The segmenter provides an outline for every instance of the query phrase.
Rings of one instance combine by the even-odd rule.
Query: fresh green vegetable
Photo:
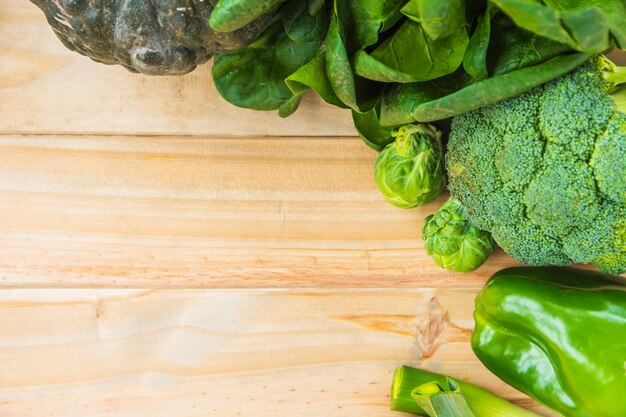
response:
[[[495,374],[509,384],[567,417],[626,417],[626,377],[624,367],[626,363],[626,285],[618,283],[619,278],[601,273],[570,268],[544,267],[538,268],[520,267],[506,269],[495,274],[488,282],[476,299],[475,319],[476,325],[472,339],[472,348],[480,360]]]
[[[431,417],[476,417],[476,415],[467,401],[456,381],[448,377],[444,386],[435,381],[418,386],[411,392],[411,396],[418,405]]]
[[[391,410],[424,416],[428,415],[426,410],[416,402],[413,395],[417,387],[423,387],[427,383],[430,387],[434,383],[441,387],[448,386],[449,376],[438,374],[406,366],[395,369],[391,391]],[[482,388],[466,382],[455,380],[456,383],[477,417],[540,417],[536,414],[523,409],[509,402]],[[453,417],[467,417],[472,415],[458,414]],[[440,417],[448,417],[445,413]]]
[[[434,259],[437,265],[445,269],[460,272],[467,272],[472,271],[480,267],[492,253],[495,245],[490,233],[479,229],[471,223],[461,203],[452,196],[446,203],[441,206],[435,214],[427,217],[422,230],[422,235],[427,253]]]
[[[302,93],[308,88],[307,83],[319,88],[320,93],[325,87],[325,79],[315,79],[310,76],[319,66],[315,64],[318,52],[326,34],[327,16],[323,14],[313,16],[308,13],[308,2],[304,0],[290,1],[282,10],[281,19],[274,22],[262,36],[250,45],[233,52],[216,56],[212,72],[215,85],[222,96],[237,106],[261,110],[279,109],[281,116],[288,116],[296,109]],[[332,92],[328,90],[324,95],[329,101],[333,100]],[[297,30],[293,28],[307,27],[306,31]],[[287,78],[291,79],[291,84],[284,83]],[[305,87],[299,89],[296,82]]]
[[[621,0],[546,0],[543,5],[540,1],[526,0],[489,0],[511,17],[518,26],[544,37],[569,45],[578,50],[593,54],[604,51],[609,47],[610,34],[622,48],[626,47],[626,29],[624,23],[624,16],[626,16],[626,4]]]
[[[129,0],[94,1],[90,0],[30,0],[44,12],[55,33],[67,48],[88,56],[97,62],[122,65],[131,71],[152,75],[180,75],[193,70],[196,66],[205,62],[216,52],[230,51],[244,47],[257,38],[267,26],[271,16],[267,15],[250,22],[236,31],[228,33],[216,33],[208,24],[216,0],[157,1]]]
[[[355,128],[361,138],[367,145],[380,152],[388,145],[394,141],[394,136],[393,129],[391,128],[381,126],[379,122],[379,106],[376,106],[369,111],[363,113],[352,111],[352,115]]]
[[[387,145],[377,158],[374,169],[374,177],[377,185],[386,200],[397,207],[410,208],[430,202],[439,196],[444,191],[445,181],[441,133],[430,125],[403,125],[397,132],[395,142]]]
[[[604,3],[594,0],[552,0],[541,3],[531,0],[466,1],[462,0],[360,0],[308,1],[305,9],[301,5],[302,0],[289,0],[271,10],[280,15],[295,2],[311,16],[325,16],[324,42],[299,46],[293,50],[298,57],[301,49],[316,49],[310,60],[293,62],[292,73],[286,75],[281,71],[271,71],[271,90],[281,89],[285,82],[293,95],[280,99],[280,115],[287,115],[297,107],[299,96],[310,88],[328,102],[368,116],[354,118],[370,127],[378,125],[386,129],[409,123],[438,121],[520,94],[570,71],[585,61],[593,53],[601,52],[613,42],[620,44],[624,25],[615,25],[615,19],[626,19],[626,11],[614,0]],[[245,99],[239,83],[225,84],[219,90],[227,100],[237,105],[263,110],[278,107],[263,101]],[[267,76],[257,77],[252,69],[239,70],[246,75],[246,89],[253,98],[267,95]],[[296,42],[290,33],[309,33],[305,19],[284,20],[286,34]],[[377,131],[377,137],[372,141],[360,132],[366,143],[376,148],[384,142]],[[238,14],[226,13],[223,24],[240,23]],[[256,7],[275,5],[280,0],[262,0]],[[225,3],[242,4],[250,0],[221,0]],[[276,60],[283,60],[286,49],[273,55]],[[532,18],[536,10],[541,24],[534,24]],[[270,49],[278,39],[272,39],[266,46]],[[250,66],[244,59],[238,66]]]
[[[426,34],[433,40],[437,40],[445,38],[451,35],[461,27],[465,26],[467,22],[465,0],[410,0],[405,4],[401,10],[407,17],[421,24]]]
[[[454,118],[448,146],[446,160],[451,192],[463,204],[471,220],[477,227],[491,232],[498,245],[520,262],[533,265],[583,263],[592,262],[604,271],[616,274],[626,273],[626,114],[617,106],[610,93],[619,93],[619,83],[626,80],[623,73],[603,57],[598,57],[565,76],[522,95]]]
[[[354,62],[354,72],[363,77],[377,81],[405,83],[430,80],[452,73],[460,66],[469,40],[465,26],[459,26],[450,36],[437,40],[431,39],[425,32],[421,25],[411,20],[406,20],[397,31],[369,54],[362,49],[357,52]],[[424,65],[426,61],[430,65]]]
[[[436,83],[420,83],[394,86],[386,91],[381,107],[381,125],[395,125],[417,121],[422,122],[436,121],[474,110],[479,108],[508,98],[517,96],[529,90],[568,72],[585,62],[590,57],[584,53],[558,56],[540,64],[519,69],[476,82],[472,79],[463,75],[455,75],[453,80],[438,79]]]
[[[259,17],[268,12],[286,0],[218,0],[210,17],[209,22],[212,29],[218,32],[230,32],[242,28]]]

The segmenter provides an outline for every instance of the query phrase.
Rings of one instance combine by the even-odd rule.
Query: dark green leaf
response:
[[[282,22],[278,21],[262,35],[262,37],[247,47],[229,53],[216,55],[212,72],[215,85],[222,96],[231,103],[240,107],[262,110],[280,109],[280,115],[288,115],[294,111],[299,101],[299,94],[294,95],[285,83],[285,79],[316,56],[320,49],[324,34],[321,30],[314,30],[307,36],[293,36],[297,39],[305,38],[300,41],[290,38],[284,30]],[[319,20],[306,13],[299,13],[297,19],[293,20],[295,26],[310,24],[311,20]],[[297,0],[305,5],[306,0]],[[299,33],[295,28],[293,33]]]
[[[614,37],[618,46],[622,49],[626,49],[626,2],[623,0],[544,0],[546,4],[554,9],[565,11],[566,13],[573,12],[591,7],[596,7],[602,11],[608,24],[611,33]],[[584,25],[568,23],[569,18],[565,17],[565,22],[568,27],[580,31],[588,30],[587,26],[594,26],[596,22],[592,20],[587,20]]]
[[[466,26],[465,7],[465,0],[410,0],[402,9],[402,13],[411,19],[421,24],[423,29],[429,37],[435,40],[446,38],[458,31],[460,27]]]
[[[312,16],[315,16],[320,13],[323,9],[325,4],[325,0],[309,0],[308,4],[308,8],[309,12]]]
[[[326,66],[326,71],[331,86],[336,96],[346,105],[354,110],[358,110],[354,80],[348,54],[344,40],[343,29],[339,18],[336,1],[334,9],[331,17],[331,21],[325,42],[326,46],[325,56]]]
[[[499,15],[492,21],[492,38],[489,47],[488,59],[489,63],[489,72],[492,76],[504,74],[511,71],[540,63],[571,50],[571,46],[553,41],[517,27],[505,15]]]
[[[286,101],[281,104],[279,108],[279,116],[284,118],[289,116],[294,113],[297,109],[300,103],[301,95],[294,95]]]
[[[618,44],[623,45],[626,41],[626,2],[622,0],[546,0],[545,4],[532,0],[490,0],[499,7],[520,27],[542,36],[558,42],[570,45],[574,49],[588,53],[598,53],[604,51],[610,46],[609,31],[613,34]]]
[[[576,44],[571,38],[568,33],[563,27],[561,23],[561,16],[559,11],[548,7],[534,0],[491,0],[491,2],[497,6],[513,20],[518,26],[537,34],[559,42],[564,43],[576,48]]]
[[[328,28],[328,17],[326,13],[321,12],[313,16],[308,12],[308,6],[307,2],[301,1],[290,1],[282,8],[283,22],[286,34],[294,41],[299,42],[310,41],[317,42],[324,37]]]
[[[396,84],[387,89],[382,97],[380,115],[379,119],[382,126],[396,126],[414,122],[413,113],[417,106],[433,101],[459,90],[473,82],[472,78],[460,70],[445,77],[426,82],[405,84]]]
[[[588,8],[565,11],[561,13],[563,23],[570,33],[572,37],[577,44],[579,50],[593,52],[601,52],[609,47],[609,30],[607,18],[599,8],[595,7],[588,7]],[[624,15],[624,24],[626,24],[626,15]]]
[[[212,11],[209,21],[212,28],[218,32],[230,32],[241,28],[254,20],[263,14],[268,12],[278,5],[287,0],[219,0]]]
[[[477,25],[469,41],[463,60],[463,67],[468,74],[477,79],[484,79],[488,77],[487,58],[487,54],[489,46],[491,34],[491,19],[496,12],[492,7],[488,6],[484,13],[478,17]]]
[[[336,0],[326,41],[326,52],[325,56],[328,79],[335,94],[345,105],[356,111],[366,111],[371,105],[372,96],[381,88],[367,81],[355,76],[350,61],[351,54],[358,49],[364,47],[371,42],[375,43],[378,38],[378,31],[384,25],[379,19],[385,16],[373,17],[368,14],[366,9],[363,5],[370,6],[375,10],[387,12],[386,16],[393,13],[387,4],[393,5],[399,2],[395,0],[381,3],[372,0],[361,3]],[[351,44],[346,44],[349,39]]]
[[[352,111],[353,122],[358,133],[362,140],[369,146],[379,152],[383,150],[388,144],[394,141],[394,137],[392,135],[392,128],[384,127],[380,124],[379,117],[379,109],[375,107],[368,111],[369,112],[361,113]]]
[[[450,37],[436,41],[431,40],[424,32],[420,25],[410,20],[406,20],[398,30],[369,55],[362,51],[355,58],[355,73],[366,78],[386,82],[400,82],[404,83],[434,79],[453,72],[458,68],[462,61],[468,39],[465,27],[461,27]]]
[[[292,74],[286,78],[285,82],[294,95],[299,95],[311,87],[322,99],[329,103],[339,107],[346,107],[336,95],[335,95],[326,72],[326,67],[325,52],[321,51],[313,59],[303,66],[299,68]]]

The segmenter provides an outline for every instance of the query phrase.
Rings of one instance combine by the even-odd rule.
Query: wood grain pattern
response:
[[[378,193],[371,175],[375,154],[355,138],[330,139],[310,138],[243,139],[70,137],[25,138],[5,136],[0,143],[0,256],[0,285],[12,287],[86,287],[95,286],[152,288],[175,287],[430,287],[481,286],[487,275],[514,262],[503,253],[495,254],[481,270],[460,276],[440,270],[424,251],[420,233],[423,218],[434,211],[446,196],[418,210],[400,210],[386,203]]]
[[[7,290],[0,292],[0,414],[6,417],[41,416],[198,416],[366,416],[370,417],[399,415],[388,410],[388,392],[393,368],[405,364],[420,366],[476,382],[503,394],[523,405],[541,412],[541,408],[488,374],[472,355],[468,342],[474,290],[409,290],[231,291],[183,290]]]
[[[325,103],[312,94],[306,95],[300,109],[291,117],[282,120],[275,112],[260,112],[236,108],[223,100],[212,85],[209,63],[182,77],[149,77],[131,73],[120,67],[98,64],[83,56],[67,50],[56,37],[46,22],[43,13],[27,0],[0,0],[0,104],[0,132],[23,133],[170,135],[285,136],[342,136],[355,134],[349,110],[342,111]]]
[[[500,251],[477,273],[453,274],[438,269],[424,251],[419,234],[423,218],[445,199],[416,210],[396,210],[381,199],[371,178],[375,154],[355,137],[350,115],[308,95],[295,116],[281,120],[276,114],[239,110],[222,101],[211,84],[208,64],[184,77],[146,77],[98,64],[65,49],[52,33],[43,16],[29,1],[0,0],[0,417],[84,416],[269,417],[372,417],[398,415],[388,411],[388,391],[393,368],[409,363],[475,382],[534,410],[553,416],[488,373],[469,350],[473,298],[491,272],[515,263]]]

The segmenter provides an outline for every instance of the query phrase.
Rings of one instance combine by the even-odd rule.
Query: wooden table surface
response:
[[[221,99],[212,86],[208,64],[181,78],[146,77],[97,63],[63,48],[36,7],[24,0],[0,0],[0,417],[84,416],[347,417],[401,415],[387,410],[392,370],[406,363],[474,382],[547,416],[551,414],[489,373],[470,352],[473,299],[490,273],[515,263],[499,251],[476,273],[456,274],[439,270],[425,253],[419,236],[423,218],[446,199],[416,210],[395,209],[380,198],[371,175],[376,154],[355,137],[349,112],[330,107],[310,94],[296,114],[285,120],[275,114],[236,109]]]

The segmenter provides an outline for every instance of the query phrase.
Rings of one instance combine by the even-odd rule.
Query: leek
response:
[[[529,411],[515,405],[482,388],[466,382],[452,380],[447,376],[405,366],[396,369],[393,379],[391,398],[391,410],[399,411],[424,416],[455,417],[541,417],[537,414]],[[464,395],[468,405],[465,414],[450,414],[453,410],[452,406],[460,406],[459,395]],[[424,395],[428,396],[430,392],[430,400],[425,398],[428,404],[441,408],[433,411],[437,414],[430,414],[422,405],[429,407],[418,398],[416,402],[415,396]],[[444,387],[448,387],[447,391]]]
[[[411,396],[420,407],[431,417],[477,417],[471,408],[457,383],[451,378],[446,378],[447,387],[441,386],[438,382],[434,381],[424,384],[416,388],[411,392]]]

